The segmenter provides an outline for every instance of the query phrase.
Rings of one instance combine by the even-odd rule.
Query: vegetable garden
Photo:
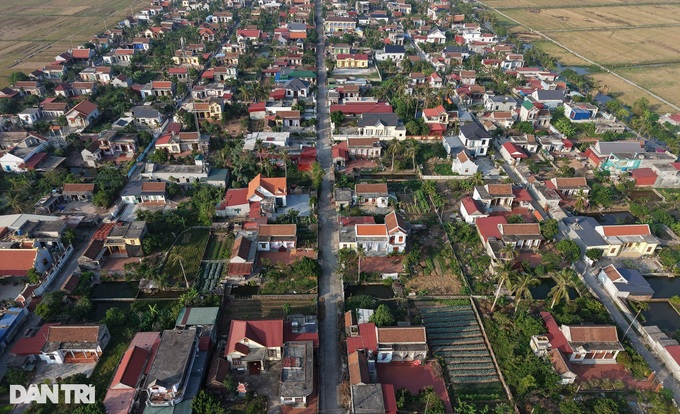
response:
[[[195,288],[198,292],[203,294],[210,293],[218,286],[222,276],[223,271],[225,267],[225,263],[220,262],[216,263],[209,262],[202,265],[198,280],[196,283]]]
[[[400,202],[400,208],[408,214],[411,215],[418,215],[427,214],[432,212],[430,202],[427,197],[425,193],[421,190],[417,190],[412,194],[399,194],[398,198]]]
[[[447,371],[450,384],[454,389],[463,389],[475,385],[482,384],[486,386],[500,386],[498,374],[489,350],[484,340],[483,333],[468,300],[461,300],[445,306],[426,306],[420,308],[423,322],[427,330],[428,341],[433,354],[443,360],[442,364]]]
[[[233,247],[234,238],[231,234],[227,235],[222,235],[219,234],[215,235],[211,235],[206,250],[204,257],[204,260],[215,260],[228,259],[231,249],[232,245]]]

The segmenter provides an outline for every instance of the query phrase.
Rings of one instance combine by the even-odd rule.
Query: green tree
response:
[[[39,271],[38,273],[37,269],[34,267],[30,269],[27,272],[26,276],[31,284],[39,284],[42,279],[42,275]]]
[[[314,162],[311,169],[310,174],[312,182],[312,187],[317,190],[321,188],[321,186],[325,172],[321,166],[320,162]]]
[[[389,308],[384,304],[380,304],[373,314],[369,320],[374,323],[379,327],[384,326],[389,326],[394,325],[395,321],[394,317],[391,312]]]
[[[646,97],[642,97],[638,99],[633,103],[632,110],[633,114],[637,116],[641,116],[644,112],[649,110],[649,105],[650,105],[649,101]]]
[[[394,138],[393,139],[390,143],[387,149],[387,154],[392,156],[391,157],[391,171],[394,171],[394,166],[395,158],[396,154],[401,154],[402,150],[402,142],[397,140],[398,139]]]
[[[594,261],[596,261],[600,259],[603,255],[604,251],[601,249],[592,248],[594,249],[590,249],[586,250],[585,255],[590,259]]]
[[[514,278],[515,272],[513,268],[513,263],[509,261],[505,261],[499,266],[494,269],[495,273],[495,278],[498,285],[497,289],[495,293],[494,298],[491,309],[491,313],[493,313],[501,291],[502,287],[505,286],[510,290],[512,286],[512,279]]]
[[[105,407],[101,401],[97,401],[93,404],[85,404],[76,406],[71,413],[74,414],[106,414]]]
[[[581,250],[577,243],[571,240],[563,239],[556,244],[555,247],[558,252],[561,253],[563,258],[568,262],[573,262],[577,260],[581,257]]]
[[[76,239],[77,235],[75,230],[71,228],[69,228],[65,230],[63,235],[62,236],[63,241],[70,245],[74,243],[72,242]]]
[[[573,281],[573,270],[568,268],[564,268],[553,275],[553,279],[556,284],[549,292],[548,296],[552,298],[551,309],[555,307],[553,306],[565,299],[568,304],[570,302],[569,289],[572,285]]]
[[[345,114],[341,111],[335,111],[331,113],[331,120],[337,129],[340,125],[341,126],[345,119]]]
[[[529,273],[520,273],[515,279],[513,283],[513,293],[515,297],[515,307],[514,311],[516,314],[521,300],[526,299],[532,299],[532,295],[530,289],[533,286],[535,286],[541,283],[540,280]]]
[[[200,390],[197,396],[193,399],[192,404],[192,414],[226,414],[227,412],[222,406],[217,398],[205,390]]]
[[[29,77],[23,72],[14,72],[9,75],[8,80],[11,85],[15,85],[17,82],[22,81],[28,81]]]
[[[540,227],[541,233],[546,240],[553,240],[556,235],[557,235],[559,231],[558,222],[556,219],[547,219],[540,223]]]

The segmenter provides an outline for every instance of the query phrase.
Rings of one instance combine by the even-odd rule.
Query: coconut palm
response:
[[[394,170],[395,155],[402,152],[402,142],[399,141],[395,138],[393,138],[387,149],[387,153],[390,154],[392,159],[391,164],[391,171],[395,171]]]
[[[517,312],[521,299],[532,299],[532,295],[530,289],[531,286],[535,286],[540,284],[540,280],[529,273],[523,272],[515,277],[513,283],[514,285],[512,290],[515,297],[515,313]]]
[[[573,274],[573,270],[567,268],[563,268],[553,275],[553,279],[556,284],[550,291],[548,296],[552,298],[551,309],[553,308],[555,304],[565,299],[568,304],[570,301],[569,292],[569,288],[572,287]]]
[[[498,288],[497,288],[491,310],[492,314],[494,312],[495,306],[500,295],[501,288],[505,285],[510,290],[512,286],[512,280],[514,276],[515,272],[512,263],[508,262],[503,262],[502,264],[494,269],[495,271],[496,280],[498,284]]]
[[[238,88],[238,90],[239,94],[242,101],[246,101],[247,102],[251,100],[253,96],[253,93],[252,88],[249,84],[245,84]]]
[[[412,160],[413,171],[415,172],[417,167],[415,159],[419,148],[418,142],[413,139],[408,139],[405,143],[404,151],[405,155],[411,158]]]
[[[576,196],[575,204],[574,206],[577,211],[586,211],[588,208],[588,204],[589,202],[588,197],[582,189],[579,189],[579,190]]]
[[[405,76],[400,74],[393,78],[392,79],[392,83],[394,88],[393,90],[395,95],[398,96],[403,96],[405,93],[409,83],[409,81]],[[391,96],[393,95],[389,94],[387,94]]]
[[[514,244],[509,243],[504,245],[503,246],[500,250],[500,254],[503,258],[504,259],[510,262],[514,262],[514,260],[518,257],[519,253],[520,252],[516,249]]]
[[[189,284],[184,267],[182,255],[177,252],[176,249],[173,249],[169,256],[167,260],[172,266],[179,264],[180,268],[181,268],[187,290],[189,288]]]
[[[359,244],[357,247],[357,255],[356,253],[358,270],[357,279],[358,283],[360,283],[361,267],[361,263],[362,259],[366,258],[366,252],[363,246]]]

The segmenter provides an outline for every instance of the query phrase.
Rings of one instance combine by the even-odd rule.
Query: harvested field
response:
[[[590,59],[605,66],[616,65],[625,65],[677,62],[680,54],[680,30],[671,30],[663,28],[641,28],[625,30],[559,32],[549,33],[550,37]]]
[[[543,0],[515,0],[509,1],[491,0],[484,3],[507,15],[498,18],[523,41],[530,42],[553,56],[564,66],[592,66],[573,54],[577,53],[617,74],[621,75],[674,104],[679,105],[678,88],[674,83],[665,79],[677,79],[680,51],[680,1],[646,1],[636,3],[632,0],[595,0],[588,4],[577,5],[563,1],[557,4]],[[654,110],[659,113],[676,111],[632,85],[608,73],[599,72],[588,75],[597,82],[600,90],[619,98],[628,105],[643,96],[651,102]],[[539,38],[539,34],[544,34],[565,47],[571,49],[572,53],[543,38]],[[525,26],[508,23],[511,18]],[[636,65],[644,65],[644,68],[635,68]]]
[[[644,95],[650,102],[651,109],[658,113],[677,112],[665,104],[646,94],[639,89],[608,73],[597,73],[588,76],[596,81],[597,87],[602,91],[615,97],[620,100],[625,104],[631,106],[638,99]],[[657,93],[664,95],[668,98],[668,94],[665,94],[663,90],[657,89],[652,89]],[[677,95],[669,97],[671,98],[677,102]],[[650,73],[656,68],[650,68],[648,73]],[[675,85],[677,91],[678,85]],[[653,75],[647,75],[651,77]]]
[[[90,40],[93,35],[107,27],[114,27],[118,20],[130,14],[130,10],[136,11],[148,4],[148,0],[111,0],[107,1],[95,0],[3,0],[0,4],[0,85],[5,85],[7,75],[18,70],[31,71],[53,61],[58,54]]]
[[[521,22],[531,22],[531,27],[535,30],[546,32],[553,30],[563,31],[614,28],[631,28],[646,25],[652,26],[661,25],[680,25],[676,16],[680,13],[680,4],[661,4],[654,5],[615,7],[581,7],[549,8],[545,9],[539,8],[516,9],[504,11],[507,15]],[[630,18],[635,15],[635,19]]]
[[[576,6],[573,2],[563,0],[559,2],[552,2],[548,3],[544,0],[491,0],[483,2],[491,6],[500,9],[508,9],[532,7],[541,8],[581,7],[593,7],[600,6],[617,7],[615,6],[623,7],[630,5],[635,5],[642,2],[639,0],[593,0],[585,4],[580,4]],[[644,4],[680,4],[680,2],[672,0],[644,0]]]

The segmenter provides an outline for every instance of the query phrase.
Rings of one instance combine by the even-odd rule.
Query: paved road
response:
[[[334,173],[331,155],[332,140],[330,135],[329,110],[327,99],[325,56],[322,11],[323,0],[316,0],[316,23],[319,42],[317,46],[317,117],[318,121],[317,138],[317,154],[318,160],[326,173],[323,179],[319,197],[319,221],[320,225],[319,240],[319,262],[322,268],[319,285],[320,319],[319,386],[320,398],[319,411],[325,413],[340,413],[345,411],[338,400],[339,386],[342,381],[342,368],[339,346],[338,325],[343,306],[342,282],[339,275],[335,274],[337,249],[337,215],[331,199],[333,193]]]
[[[626,336],[628,337],[636,351],[643,357],[650,367],[656,374],[657,379],[662,383],[664,387],[672,392],[676,402],[680,405],[680,386],[673,376],[666,370],[664,366],[644,344],[639,336],[634,329],[629,329]],[[628,328],[630,324],[629,320],[635,316],[632,314],[628,320],[606,292],[604,288],[582,260],[576,263],[576,268],[599,301],[604,305],[619,327],[625,332]]]

